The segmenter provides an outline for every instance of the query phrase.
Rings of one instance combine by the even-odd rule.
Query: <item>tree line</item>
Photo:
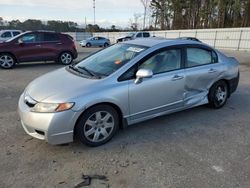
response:
[[[152,19],[151,25],[149,27],[152,29],[190,29],[213,28],[250,27],[250,0],[151,0],[149,5],[148,10]]]
[[[19,20],[12,20],[4,23],[3,17],[2,19],[0,16],[0,29],[14,29],[27,31],[38,30],[48,30],[60,32],[72,32],[79,31],[78,24],[74,22],[68,21],[60,21],[52,20],[45,22],[40,21],[42,20],[29,19],[22,22]]]
[[[135,13],[133,18],[128,20],[129,28],[124,29],[118,28],[114,25],[109,28],[103,28],[96,24],[95,25],[89,24],[84,28],[80,28],[77,23],[70,21],[64,21],[50,20],[43,23],[41,20],[29,19],[22,22],[18,20],[12,20],[4,24],[4,20],[0,16],[0,29],[8,29],[31,30],[51,30],[59,32],[77,32],[81,31],[88,32],[105,32],[139,30],[139,29],[148,30],[158,30],[181,29],[192,29],[215,28],[249,27],[250,27],[250,0],[141,0],[144,11],[144,13]],[[143,22],[142,27],[139,27],[139,22]],[[141,21],[141,17],[143,17]]]
[[[78,24],[74,22],[70,21],[63,21],[51,20],[44,22],[40,20],[33,19],[29,19],[22,22],[20,20],[16,20],[6,21],[1,17],[0,18],[0,30],[7,29],[14,29],[26,31],[40,30],[44,30],[60,32],[102,32],[109,31],[107,32],[121,31],[114,25],[113,25],[109,28],[103,28],[96,24],[89,24],[85,27],[84,28],[80,28]]]

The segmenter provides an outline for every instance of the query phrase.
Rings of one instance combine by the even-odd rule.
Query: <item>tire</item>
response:
[[[60,54],[59,58],[59,62],[64,65],[68,65],[72,63],[73,59],[72,53],[70,52],[64,52]]]
[[[91,45],[92,44],[88,43],[87,42],[86,47],[91,47]]]
[[[0,67],[4,69],[10,69],[14,67],[16,63],[16,61],[14,57],[10,54],[6,53],[2,53],[1,55],[0,53]]]
[[[210,107],[217,109],[221,108],[222,107],[226,104],[228,96],[229,96],[229,90],[228,86],[226,82],[222,80],[220,80],[213,84],[211,88],[210,89],[208,96],[209,103]]]
[[[75,134],[77,137],[82,143],[92,147],[94,147],[102,145],[108,142],[114,136],[118,129],[119,125],[119,117],[117,111],[112,107],[108,105],[99,105],[91,108],[86,111],[80,118],[77,123],[75,127]]]
[[[110,45],[108,43],[104,43],[104,47],[108,47]]]

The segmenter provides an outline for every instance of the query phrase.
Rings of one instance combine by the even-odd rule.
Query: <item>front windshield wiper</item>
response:
[[[91,71],[85,67],[81,66],[76,67],[79,68],[83,70],[93,77],[95,77],[99,78],[99,76],[98,76],[92,71]]]
[[[83,74],[83,72],[81,71],[73,65],[70,65],[69,68],[75,71],[76,72],[77,72],[81,74]]]

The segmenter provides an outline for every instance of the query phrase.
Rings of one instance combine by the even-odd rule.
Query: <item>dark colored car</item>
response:
[[[69,35],[65,34],[45,31],[34,31],[32,32],[26,32],[19,35],[0,44],[0,66],[5,69],[11,68],[17,63],[25,62],[44,61],[56,61],[61,63],[65,65],[72,63],[73,59],[77,58],[77,53],[74,41]]]
[[[202,42],[200,40],[194,37],[180,37],[176,39],[185,40],[190,40],[198,42]]]

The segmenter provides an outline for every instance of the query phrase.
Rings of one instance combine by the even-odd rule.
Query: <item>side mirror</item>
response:
[[[153,74],[152,70],[148,69],[139,69],[136,74],[136,77],[135,84],[138,84],[142,82],[143,78],[150,78],[154,75]]]
[[[18,44],[23,44],[23,42],[22,38],[19,38],[18,40]]]

